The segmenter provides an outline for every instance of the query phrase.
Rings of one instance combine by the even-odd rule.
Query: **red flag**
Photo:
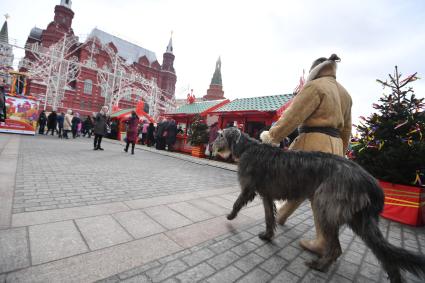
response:
[[[190,104],[194,103],[196,99],[194,94],[193,93],[193,89],[191,89],[191,93],[188,93],[187,96],[187,103]]]
[[[145,101],[141,100],[136,104],[136,109],[135,111],[138,116],[141,116],[143,114],[144,110],[144,102]]]

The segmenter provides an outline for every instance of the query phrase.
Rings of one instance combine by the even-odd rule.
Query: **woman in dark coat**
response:
[[[147,146],[149,147],[153,145],[155,141],[154,135],[155,129],[155,127],[153,123],[151,123],[153,122],[149,123],[147,135]]]
[[[107,118],[106,113],[108,112],[108,108],[107,106],[103,106],[100,112],[96,115],[95,119],[94,132],[95,136],[94,141],[94,150],[103,150],[105,149],[101,148],[101,143],[103,136],[105,136],[107,132]]]
[[[177,131],[177,126],[175,120],[172,120],[168,122],[166,128],[167,135],[166,136],[166,142],[168,151],[172,151],[173,149],[173,147],[176,141]]]
[[[137,142],[138,134],[139,118],[136,113],[135,111],[131,111],[131,116],[127,122],[126,139],[126,146],[124,150],[126,152],[128,152],[129,145],[131,142],[132,147],[131,154],[134,154],[135,143]]]
[[[209,132],[208,150],[209,152],[209,159],[212,159],[212,155],[213,151],[212,146],[213,143],[216,139],[217,138],[219,129],[218,122],[216,122],[212,125],[211,126]]]
[[[62,138],[63,136],[64,120],[65,114],[62,112],[61,114],[57,115],[57,119],[58,133],[58,138]]]
[[[77,135],[78,125],[81,121],[81,119],[79,117],[79,113],[75,113],[74,117],[72,119],[72,132],[73,138],[76,138]]]
[[[47,119],[44,109],[40,114],[38,119],[39,129],[39,134],[44,134],[44,131]]]
[[[168,123],[167,121],[163,121],[163,122],[158,123],[157,127],[156,138],[156,149],[161,150],[165,150],[166,143],[166,139],[167,133],[166,129],[168,125]]]
[[[6,110],[6,101],[5,94],[4,79],[2,78],[0,78],[0,122],[5,122],[6,120],[7,111]]]
[[[52,132],[52,136],[53,136],[56,129],[57,123],[57,116],[56,111],[53,111],[48,115],[47,120],[47,127],[48,129],[46,135],[48,135],[50,130]]]
[[[89,139],[92,135],[93,123],[92,119],[90,115],[88,115],[86,119],[83,123],[83,137],[85,137],[86,133]]]

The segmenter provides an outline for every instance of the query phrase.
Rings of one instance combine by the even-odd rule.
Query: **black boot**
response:
[[[134,155],[134,151],[135,145],[133,142],[132,145],[131,154]]]

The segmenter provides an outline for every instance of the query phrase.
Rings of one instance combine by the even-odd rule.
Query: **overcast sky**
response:
[[[83,38],[95,27],[128,40],[154,52],[161,63],[172,30],[177,77],[176,98],[186,97],[188,85],[198,98],[205,95],[210,83],[218,56],[222,58],[222,74],[225,97],[232,99],[246,97],[291,93],[296,86],[304,68],[307,72],[314,59],[336,53],[342,60],[338,67],[337,78],[351,94],[353,99],[353,118],[373,112],[371,104],[377,101],[383,89],[374,81],[378,78],[385,79],[396,64],[405,75],[417,72],[422,79],[413,84],[418,96],[425,97],[425,6],[425,0],[366,1],[322,0],[301,1],[267,0],[260,1],[240,0],[119,0],[73,0],[72,9],[75,13],[73,27],[75,34]],[[36,26],[45,29],[54,16],[54,7],[61,0],[0,0],[0,14],[9,14],[9,37],[17,40],[19,45],[24,43],[32,27]],[[22,57],[22,52],[16,51],[16,58]]]

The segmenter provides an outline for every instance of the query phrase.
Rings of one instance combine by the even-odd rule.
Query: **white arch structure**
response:
[[[78,37],[68,35],[64,35],[62,39],[48,48],[42,46],[38,43],[28,44],[24,47],[11,44],[11,46],[24,49],[29,52],[34,56],[35,60],[24,59],[20,61],[19,68],[23,67],[27,70],[29,77],[38,83],[46,85],[46,92],[43,101],[45,109],[48,105],[55,109],[61,106],[65,94],[65,90],[70,89],[69,84],[74,81],[77,81],[82,68],[90,69],[96,72],[97,76],[97,83],[93,82],[93,86],[101,87],[103,96],[105,97],[105,104],[109,106],[110,112],[114,106],[118,106],[120,100],[130,93],[132,97],[135,101],[142,100],[149,105],[149,114],[155,119],[165,112],[174,110],[176,105],[174,97],[171,98],[162,90],[158,86],[155,79],[148,80],[142,76],[133,65],[127,64],[125,60],[118,55],[109,45],[103,44],[95,37],[88,38],[84,44],[79,44]],[[92,56],[104,50],[108,57],[109,64],[99,67]],[[77,57],[73,54],[80,48],[85,48],[89,53],[91,57],[83,62],[79,62]]]

